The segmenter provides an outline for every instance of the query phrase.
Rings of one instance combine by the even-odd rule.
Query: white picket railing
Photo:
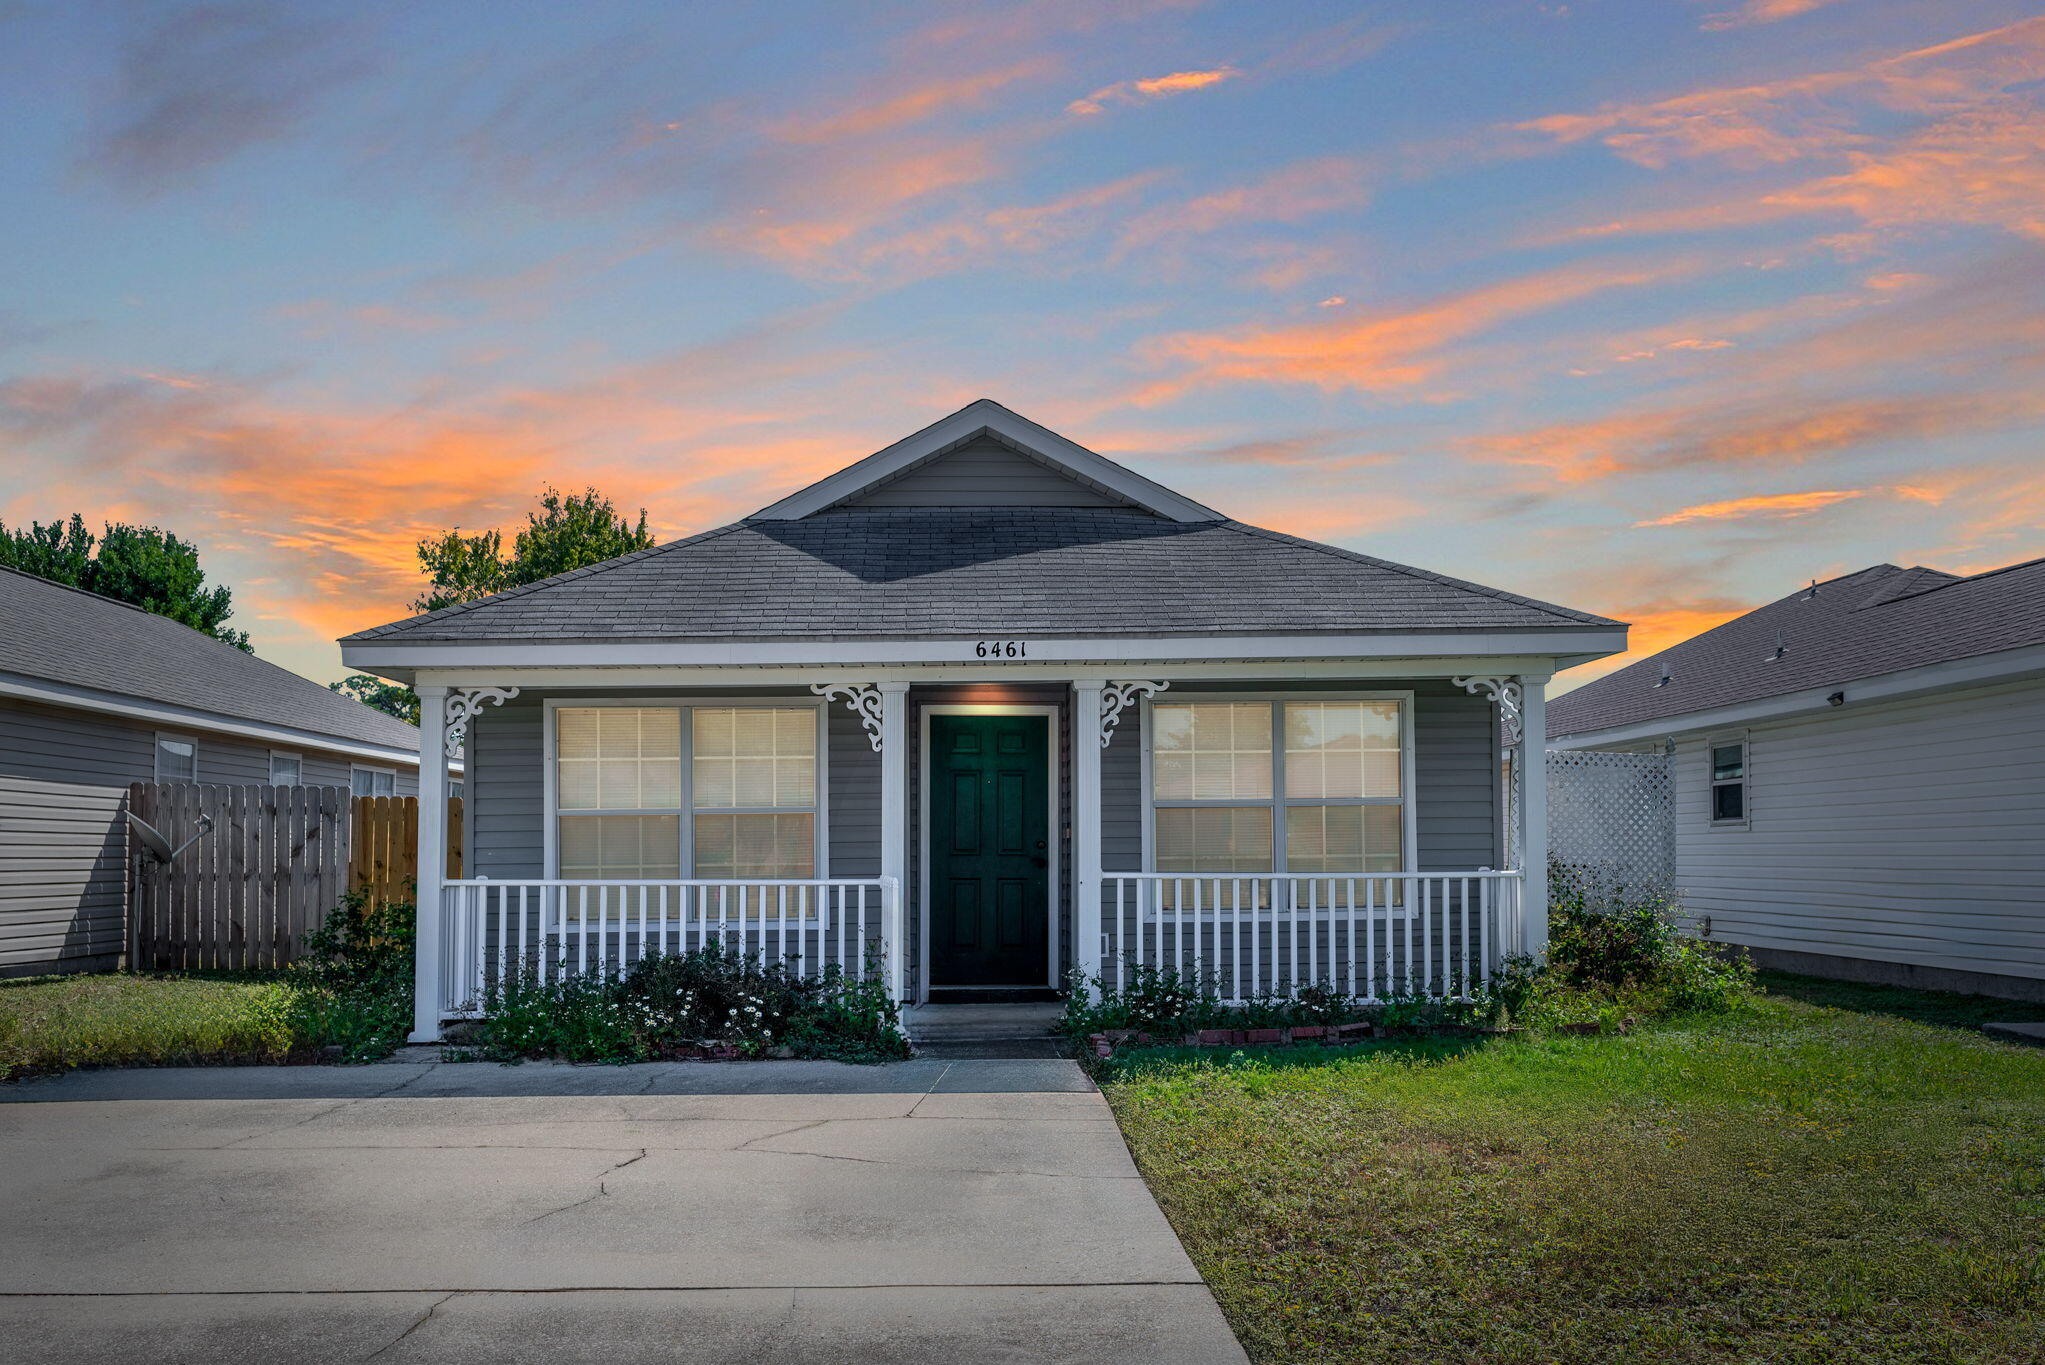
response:
[[[615,975],[653,953],[677,954],[713,943],[733,946],[814,975],[833,965],[853,979],[866,979],[878,961],[892,999],[902,999],[902,905],[895,878],[755,880],[450,880],[443,884],[441,927],[441,998],[446,1016],[473,1015],[490,989],[526,969],[543,976],[595,973]]]
[[[1486,870],[1368,875],[1105,873],[1100,877],[1103,986],[1123,988],[1145,966],[1210,981],[1226,1000],[1320,985],[1371,1001],[1397,997],[1460,998],[1489,979],[1502,957],[1520,948],[1520,873]]]

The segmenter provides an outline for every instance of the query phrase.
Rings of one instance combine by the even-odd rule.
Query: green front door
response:
[[[1048,983],[1049,840],[1048,719],[1043,716],[933,714],[930,718],[929,818],[931,985],[936,986],[1042,986]]]

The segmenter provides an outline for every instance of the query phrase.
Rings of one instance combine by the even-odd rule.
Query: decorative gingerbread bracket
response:
[[[1140,696],[1150,696],[1167,689],[1170,685],[1168,681],[1127,680],[1109,682],[1101,692],[1100,743],[1103,748],[1110,746],[1114,731],[1124,710]]]
[[[858,716],[863,727],[868,734],[872,750],[882,752],[882,694],[878,685],[846,683],[842,684],[811,684],[810,691],[828,700],[841,700]]]
[[[444,718],[445,732],[445,754],[450,759],[458,760],[462,758],[469,724],[485,704],[501,704],[519,695],[520,688],[480,687],[450,690],[446,699]]]
[[[1518,679],[1505,676],[1454,677],[1454,683],[1474,695],[1481,693],[1489,696],[1498,706],[1500,717],[1501,746],[1508,749],[1518,746],[1523,738],[1522,715],[1523,688]]]

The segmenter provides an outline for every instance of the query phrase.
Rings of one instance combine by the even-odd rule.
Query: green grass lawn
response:
[[[0,981],[0,1077],[94,1065],[155,1065],[280,1059],[292,1041],[285,1018],[287,988],[277,980],[246,977],[98,974]]]
[[[1737,1016],[1670,1021],[1621,1036],[1383,1043],[1354,1050],[1242,1052],[1227,1060],[1168,1050],[1124,1055],[1102,1081],[1142,1170],[1254,1360],[1393,1362],[2037,1362],[2045,1359],[2045,1051],[1989,1041],[1972,1030],[1983,1018],[2045,1018],[2045,1009],[1765,975],[1766,995]]]

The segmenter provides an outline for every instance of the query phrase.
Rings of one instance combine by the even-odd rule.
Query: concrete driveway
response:
[[[215,1069],[88,1073],[0,1088],[0,1165],[7,1194],[0,1226],[0,1335],[11,1361],[312,1362],[987,1361],[1242,1362],[1245,1357],[1134,1168],[1103,1100],[1069,1061],[915,1061],[871,1069],[816,1062],[587,1068],[393,1063],[361,1068]]]

